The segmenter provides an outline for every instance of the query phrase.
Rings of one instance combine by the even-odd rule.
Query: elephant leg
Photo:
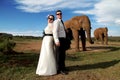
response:
[[[105,35],[104,40],[105,44],[108,45],[108,37],[106,36]]]
[[[78,30],[72,29],[74,41],[75,41],[75,51],[79,51],[79,34]]]
[[[96,44],[98,43],[99,35],[94,35],[94,39]]]
[[[99,35],[101,42],[101,44],[104,44],[104,38],[103,34],[101,34]]]
[[[80,30],[81,39],[82,45],[82,50],[85,51],[86,51],[86,40],[85,31],[84,30]]]

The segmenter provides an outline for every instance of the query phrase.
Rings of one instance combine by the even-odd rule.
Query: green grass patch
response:
[[[46,77],[36,75],[35,73],[38,61],[39,55],[39,53],[22,53],[7,55],[0,54],[0,80],[120,80],[120,47],[116,47],[112,46],[114,47],[107,47],[111,49],[109,51],[95,52],[86,52],[88,51],[82,52],[77,52],[73,54],[67,54],[66,59],[66,67],[68,70],[69,74],[67,75],[62,75],[60,74],[52,76],[44,76]]]

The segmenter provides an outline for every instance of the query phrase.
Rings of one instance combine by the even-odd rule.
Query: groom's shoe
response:
[[[61,74],[66,75],[69,73],[65,71],[60,71]]]

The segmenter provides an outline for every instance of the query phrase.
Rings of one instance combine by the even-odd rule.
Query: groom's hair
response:
[[[62,12],[61,10],[57,10],[56,13],[57,15],[57,12],[63,13]]]

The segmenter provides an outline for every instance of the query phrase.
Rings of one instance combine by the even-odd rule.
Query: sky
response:
[[[63,16],[63,21],[69,20],[71,18],[75,16],[87,15],[89,18],[91,22],[91,28],[92,26],[91,33],[91,34],[93,38],[93,33],[96,28],[103,27],[107,27],[108,29],[108,36],[120,36],[120,0],[0,0],[0,33],[9,33],[14,35],[25,36],[42,36],[42,33],[44,29],[47,25],[47,16],[50,14],[52,14],[56,16],[55,13],[56,10],[62,10]]]

